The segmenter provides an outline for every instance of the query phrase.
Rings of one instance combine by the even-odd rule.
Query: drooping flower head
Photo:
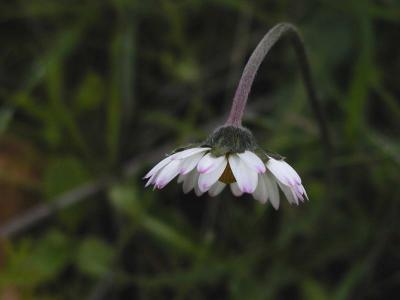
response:
[[[183,190],[186,194],[193,189],[198,197],[207,192],[211,196],[217,196],[228,184],[234,196],[238,197],[245,193],[252,194],[254,198],[262,203],[270,202],[275,209],[279,208],[279,186],[290,203],[298,204],[307,197],[305,190],[296,171],[279,156],[266,153],[258,146],[251,132],[243,127],[228,125],[219,128],[202,143],[197,145],[181,149],[168,156],[160,162],[144,177],[148,180],[146,186],[152,185],[160,190],[178,175],[178,183],[183,183]]]
[[[320,107],[313,85],[310,71],[303,43],[296,27],[287,23],[280,23],[270,30],[259,43],[246,64],[241,78],[235,93],[231,110],[227,121],[224,126],[218,128],[202,143],[178,149],[157,164],[144,178],[148,180],[146,186],[152,185],[160,190],[178,175],[178,182],[183,184],[183,190],[186,194],[192,190],[199,196],[207,192],[211,196],[217,196],[228,184],[234,196],[238,197],[245,193],[251,194],[254,198],[262,203],[270,202],[276,210],[279,206],[279,188],[291,204],[298,204],[308,198],[300,177],[297,173],[281,156],[267,153],[259,147],[250,131],[241,125],[241,121],[254,78],[261,63],[273,45],[286,33],[291,34],[293,44],[297,55],[312,108],[319,122],[321,137],[327,149],[330,147],[330,140],[322,109]]]

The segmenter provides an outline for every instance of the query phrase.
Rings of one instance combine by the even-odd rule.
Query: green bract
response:
[[[212,148],[211,152],[216,156],[224,155],[230,153],[242,153],[247,150],[254,151],[259,148],[252,133],[247,129],[243,127],[229,126],[223,126],[216,129],[206,140],[203,145],[208,146]]]

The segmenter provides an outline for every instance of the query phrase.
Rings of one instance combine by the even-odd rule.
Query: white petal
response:
[[[288,164],[284,161],[282,160],[278,160],[271,158],[267,162],[266,166],[280,182],[286,185],[290,185],[301,184],[301,180],[299,176],[295,170]]]
[[[204,155],[204,152],[200,152],[200,153],[195,154],[184,159],[181,166],[180,173],[184,175],[187,174],[193,170]]]
[[[197,166],[197,168],[198,172],[203,173],[207,173],[211,172],[221,163],[225,160],[226,160],[226,157],[224,156],[214,157],[211,153],[207,153],[199,162]]]
[[[267,192],[268,190],[269,200],[270,202],[275,209],[278,210],[280,201],[279,192],[277,184],[275,178],[268,172],[266,172],[263,176],[264,181],[266,186]]]
[[[188,175],[184,175],[180,174],[178,177],[177,182],[179,184],[183,182],[184,182],[184,181]]]
[[[154,184],[156,177],[155,175],[157,174],[153,174],[148,180],[145,185],[145,189],[146,188],[151,185]],[[143,179],[145,179],[144,177]]]
[[[303,195],[305,196],[308,201],[309,199],[307,193],[303,185],[301,185],[301,188],[300,186]]]
[[[301,184],[301,179],[297,172],[295,171],[293,167],[289,165],[286,161],[282,161],[282,164],[285,166],[286,170],[295,181],[297,184]]]
[[[209,190],[208,192],[211,197],[215,197],[216,196],[220,193],[222,192],[226,185],[227,184],[225,184],[221,182],[217,181]]]
[[[183,192],[186,194],[190,192],[194,187],[196,184],[197,186],[198,175],[199,175],[197,171],[196,170],[192,170],[189,174],[187,174],[185,179],[183,183]]]
[[[157,174],[155,174],[151,176],[147,182],[145,186],[145,187],[149,187],[147,186],[154,184],[156,177]]]
[[[257,187],[253,194],[254,199],[255,199],[261,202],[262,203],[266,203],[268,199],[268,192],[266,187],[265,182],[263,178],[263,175],[259,174],[258,177],[259,177]]]
[[[197,183],[197,180],[194,185],[194,188],[196,196],[200,197],[200,196],[204,194],[202,193],[204,192],[200,191],[199,186]],[[199,174],[198,172],[197,174]]]
[[[221,176],[225,169],[227,165],[227,160],[224,155],[223,158],[222,156],[223,160],[220,160],[217,165],[212,169],[214,170],[208,173],[204,173],[200,174],[198,184],[201,192],[205,192],[209,190],[214,183],[216,183]]]
[[[289,180],[288,175],[285,171],[285,168],[280,164],[276,164],[270,159],[267,163],[266,165],[267,167],[271,172],[280,182],[284,184],[289,185],[292,183],[290,179]]]
[[[152,176],[160,170],[165,166],[171,161],[171,156],[168,156],[162,160],[151,169],[144,177],[144,179],[150,178]]]
[[[181,161],[177,160],[173,160],[161,170],[157,177],[155,181],[155,187],[159,189],[163,188],[163,187],[171,181],[174,177],[178,175],[180,168]]]
[[[239,188],[238,184],[236,182],[231,184],[230,183],[230,187],[232,192],[234,196],[238,197],[242,196],[243,193]]]
[[[297,204],[298,206],[298,201],[297,197],[294,193],[294,192],[290,186],[287,186],[279,182],[278,183],[285,196],[290,204]]]
[[[209,150],[211,148],[195,147],[197,148],[192,148],[181,151],[174,154],[172,158],[174,160],[178,160],[186,158],[195,154],[205,152]]]
[[[296,185],[291,187],[294,197],[297,198],[297,202],[299,200],[303,202],[304,202],[304,198],[303,194],[302,185]]]
[[[241,160],[237,154],[233,154],[229,156],[229,163],[233,174],[236,180],[241,191],[247,193],[253,193],[257,187],[258,177],[256,170],[251,169]]]
[[[247,166],[256,170],[258,174],[259,173],[265,173],[266,169],[264,162],[255,154],[253,152],[249,151],[246,150],[244,153],[238,153],[238,156],[244,161]]]
[[[153,185],[155,184],[157,179],[159,175],[163,170],[165,167],[165,166],[163,167],[159,170],[153,174],[152,174],[150,178],[146,184],[145,187],[148,187],[149,185]],[[154,185],[153,190],[156,188]],[[171,161],[167,164],[168,165]]]

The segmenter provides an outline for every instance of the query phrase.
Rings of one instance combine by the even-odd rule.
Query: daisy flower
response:
[[[280,189],[290,204],[298,204],[305,201],[308,197],[299,175],[281,156],[267,153],[259,147],[250,131],[242,126],[241,122],[253,81],[262,62],[273,45],[285,34],[290,34],[299,61],[310,103],[319,123],[322,140],[328,150],[331,144],[322,109],[320,108],[312,80],[308,61],[302,40],[296,27],[287,23],[280,23],[270,30],[259,43],[250,57],[245,67],[234,96],[231,110],[225,125],[216,129],[204,142],[177,150],[161,161],[144,176],[147,181],[146,186],[152,186],[160,190],[176,177],[183,186],[183,191],[187,193],[193,190],[198,197],[207,192],[210,196],[215,196],[222,192],[228,185],[233,194],[238,197],[245,193],[250,194],[257,200],[262,203],[270,202],[275,209],[279,209]]]
[[[147,186],[153,185],[156,189],[161,189],[178,176],[178,183],[182,183],[184,193],[188,193],[193,190],[198,197],[207,192],[212,197],[217,196],[228,184],[234,196],[238,197],[245,193],[251,194],[254,198],[262,203],[270,202],[275,209],[279,209],[280,196],[278,186],[291,204],[298,204],[308,198],[299,176],[296,171],[279,156],[268,154],[261,150],[255,142],[254,138],[250,131],[242,127],[230,126],[219,127],[206,141],[198,145],[181,149],[163,159],[146,174]]]

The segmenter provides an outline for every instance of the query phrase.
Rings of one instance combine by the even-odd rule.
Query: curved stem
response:
[[[306,90],[308,94],[311,107],[318,122],[321,138],[326,148],[327,154],[331,153],[331,141],[325,117],[315,90],[307,57],[304,44],[299,32],[295,26],[289,23],[279,23],[268,32],[259,43],[249,59],[245,67],[241,78],[234,96],[233,102],[229,117],[225,125],[240,126],[243,114],[252,85],[257,72],[263,60],[270,50],[283,35],[289,34],[298,60]]]

